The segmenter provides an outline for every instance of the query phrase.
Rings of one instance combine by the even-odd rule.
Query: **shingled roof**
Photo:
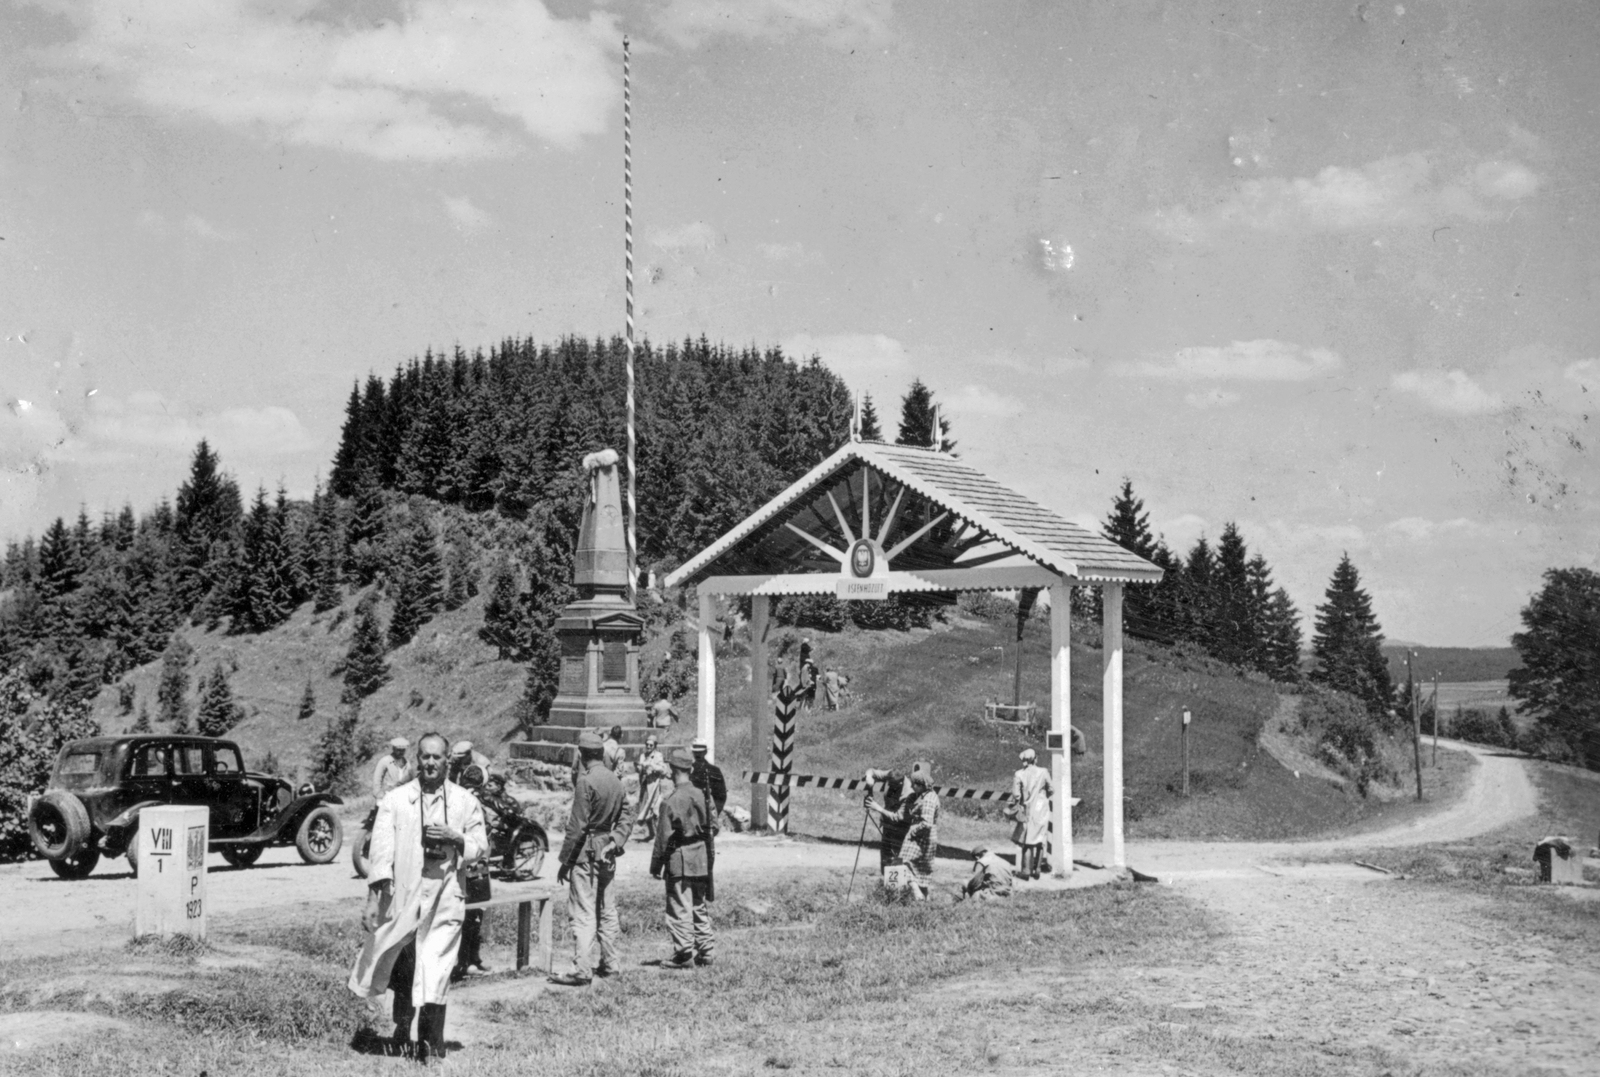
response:
[[[984,537],[1057,574],[1088,581],[1155,582],[1161,578],[1161,569],[1149,561],[1035,503],[953,456],[932,449],[867,442],[850,442],[667,577],[669,587],[699,581],[711,575],[796,571],[799,566],[772,563],[782,559],[756,548],[782,534],[783,526],[864,466],[877,473],[878,479],[900,484],[931,505],[981,532]],[[959,560],[945,562],[951,568],[963,568]],[[815,553],[801,546],[796,555]]]

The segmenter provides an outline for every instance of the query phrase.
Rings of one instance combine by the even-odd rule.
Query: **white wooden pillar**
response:
[[[703,592],[699,596],[697,738],[706,742],[708,761],[715,762],[716,752],[715,729],[716,673],[712,632],[715,609],[714,596]]]
[[[752,679],[751,687],[750,770],[755,773],[766,772],[770,759],[770,735],[772,716],[767,641],[770,598],[764,595],[753,595],[751,599],[751,657]],[[753,783],[750,788],[751,798],[751,830],[764,831],[767,825],[767,786]]]
[[[1103,816],[1104,821],[1103,854],[1112,868],[1121,869],[1126,866],[1123,821],[1123,624],[1122,620],[1123,584],[1109,581],[1103,588]]]
[[[1054,791],[1051,827],[1047,851],[1053,876],[1064,879],[1073,869],[1071,749],[1070,656],[1070,608],[1072,587],[1064,579],[1051,586],[1049,595],[1051,634],[1050,666],[1051,676],[1051,739],[1050,760],[1052,784]]]

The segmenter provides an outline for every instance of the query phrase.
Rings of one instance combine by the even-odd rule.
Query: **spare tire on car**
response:
[[[30,837],[37,852],[53,862],[77,859],[88,847],[91,831],[89,816],[84,804],[71,793],[59,789],[46,792],[35,801],[29,813],[28,825]]]

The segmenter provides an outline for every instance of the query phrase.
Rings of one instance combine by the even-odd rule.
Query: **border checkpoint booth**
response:
[[[715,753],[716,699],[712,628],[715,596],[750,596],[752,611],[752,772],[766,770],[765,745],[772,714],[762,687],[768,683],[767,631],[773,597],[832,594],[843,600],[880,600],[892,595],[1040,589],[1049,593],[1051,636],[1050,730],[1047,745],[1055,791],[1049,858],[1057,877],[1072,869],[1070,738],[1070,600],[1073,587],[1097,586],[1103,590],[1103,688],[1104,858],[1113,869],[1125,869],[1122,766],[1123,676],[1122,596],[1125,585],[1157,583],[1163,574],[1157,565],[1067,520],[939,449],[851,441],[667,577],[667,587],[696,585],[699,600],[697,733]],[[760,785],[751,785],[752,825],[766,826],[766,799]]]

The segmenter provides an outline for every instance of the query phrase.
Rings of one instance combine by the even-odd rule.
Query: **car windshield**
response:
[[[214,747],[214,772],[220,774],[235,774],[242,773],[243,769],[237,748],[230,745],[219,745]]]

